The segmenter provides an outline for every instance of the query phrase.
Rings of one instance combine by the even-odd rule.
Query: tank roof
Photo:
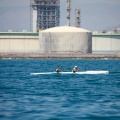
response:
[[[61,26],[59,27],[55,27],[44,30],[41,32],[92,32],[84,29],[71,26]]]

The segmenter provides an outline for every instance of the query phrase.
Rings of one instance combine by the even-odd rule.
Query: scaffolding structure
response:
[[[75,10],[75,27],[80,27],[81,20],[80,17],[80,10],[81,9],[77,8]]]
[[[30,14],[31,18],[30,17],[31,21],[31,31],[35,31],[40,29],[42,30],[53,27],[58,26],[59,26],[60,22],[60,0],[31,0],[30,3],[30,8],[31,16]]]
[[[67,26],[70,26],[70,17],[71,5],[71,0],[66,0],[67,4],[67,13],[68,11],[67,18]]]

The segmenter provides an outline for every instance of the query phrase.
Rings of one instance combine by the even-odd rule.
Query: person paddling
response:
[[[73,70],[72,71],[73,73],[77,72],[77,66],[74,66]]]
[[[60,67],[59,65],[56,70],[56,72],[61,72]]]

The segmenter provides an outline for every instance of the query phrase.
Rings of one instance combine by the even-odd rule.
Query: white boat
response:
[[[109,71],[81,71],[79,72],[74,72],[76,73],[70,72],[57,72],[59,73],[55,72],[43,72],[35,73],[31,73],[31,75],[39,75],[52,74],[109,74]]]

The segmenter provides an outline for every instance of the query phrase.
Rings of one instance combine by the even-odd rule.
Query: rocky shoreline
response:
[[[74,53],[66,54],[68,53],[64,54],[63,53],[57,54],[59,53],[55,54],[50,54],[46,53],[48,54],[44,54],[37,52],[26,52],[28,53],[20,52],[0,52],[0,59],[5,58],[14,58],[12,59],[21,58],[40,58],[47,59],[62,58],[78,58],[85,59],[83,58],[88,59],[103,59],[101,58],[105,59],[109,58],[114,59],[120,59],[120,54],[82,54]]]

